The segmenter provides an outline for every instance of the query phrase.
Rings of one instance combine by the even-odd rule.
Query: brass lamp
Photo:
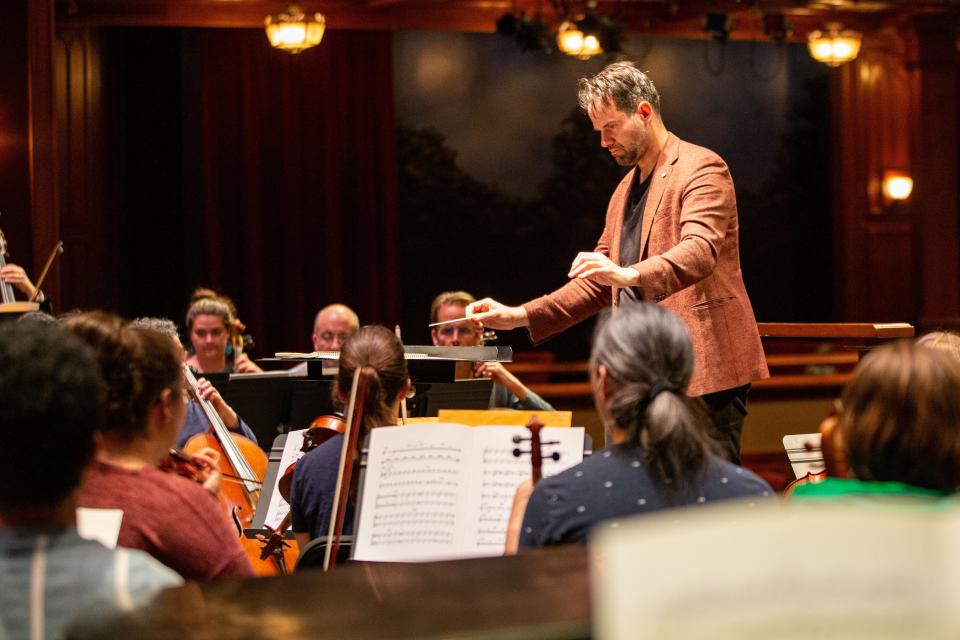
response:
[[[808,48],[811,55],[814,59],[831,67],[835,67],[854,60],[858,55],[861,45],[862,35],[858,32],[843,28],[840,23],[828,23],[824,29],[811,32],[808,36]]]
[[[323,14],[318,12],[307,16],[298,5],[291,3],[283,13],[265,17],[265,30],[270,43],[273,47],[297,54],[320,43],[325,30],[325,18]]]

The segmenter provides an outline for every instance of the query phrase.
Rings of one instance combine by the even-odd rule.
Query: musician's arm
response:
[[[504,555],[517,555],[522,528],[528,502],[531,495],[534,489],[533,479],[529,479],[517,487],[511,512],[508,522],[506,534]]]
[[[0,270],[0,277],[4,281],[13,286],[23,293],[28,301],[33,301],[38,294],[38,290],[30,279],[22,267],[13,263],[9,263]],[[36,300],[38,302],[43,302],[47,299],[44,293],[40,292],[40,299]]]

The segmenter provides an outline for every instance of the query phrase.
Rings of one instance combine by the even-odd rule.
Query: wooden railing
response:
[[[850,373],[859,360],[860,354],[876,344],[892,339],[913,337],[915,328],[905,323],[876,324],[872,323],[758,323],[758,328],[767,351],[766,360],[771,373],[770,378],[753,382],[753,388],[758,390],[818,393],[839,390],[849,379]],[[560,399],[589,400],[592,396],[592,389],[588,379],[588,361],[555,362],[545,361],[513,362],[508,368],[535,392],[547,399]],[[815,352],[816,347],[825,345],[832,350],[824,352]]]

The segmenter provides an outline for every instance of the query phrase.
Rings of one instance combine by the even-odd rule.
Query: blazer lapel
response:
[[[646,249],[652,224],[656,214],[659,210],[666,186],[678,157],[678,151],[679,147],[678,140],[673,134],[669,132],[666,144],[659,157],[653,173],[643,215],[639,251],[640,259],[646,258]]]

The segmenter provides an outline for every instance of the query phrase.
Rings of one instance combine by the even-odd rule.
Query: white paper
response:
[[[78,534],[83,538],[96,541],[111,549],[116,548],[122,521],[123,513],[122,509],[99,509],[78,507],[76,510]]]
[[[816,474],[821,472],[826,468],[821,447],[822,437],[820,433],[812,433],[808,434],[784,435],[782,441],[796,478],[801,478],[808,474]]]
[[[273,528],[277,528],[290,510],[290,504],[281,497],[279,490],[279,481],[286,469],[305,455],[301,450],[304,439],[304,433],[308,430],[304,429],[288,432],[285,442],[276,479],[270,490],[267,514],[263,523]]]
[[[500,555],[503,551],[506,527],[517,486],[531,476],[530,456],[513,457],[513,448],[529,450],[529,442],[513,443],[513,436],[529,437],[529,433],[524,427],[504,426],[467,426],[447,423],[430,423],[372,430],[354,557],[361,560],[408,561]],[[560,461],[544,459],[543,472],[545,478],[582,461],[584,430],[580,428],[543,428],[540,439],[559,443],[544,446],[544,455],[560,451]]]

